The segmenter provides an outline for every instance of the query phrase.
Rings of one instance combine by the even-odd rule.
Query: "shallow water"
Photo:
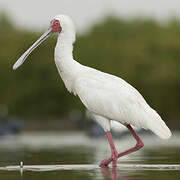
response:
[[[7,180],[14,179],[12,180],[20,179],[27,180],[31,179],[36,180],[51,180],[64,179],[62,180],[77,179],[79,180],[84,179],[90,180],[99,179],[105,180],[110,179],[133,180],[150,179],[167,180],[171,179],[176,180],[180,180],[180,135],[175,135],[170,141],[162,141],[153,136],[143,136],[143,140],[145,143],[145,148],[131,155],[121,158],[118,162],[117,168],[112,168],[111,166],[108,168],[102,169],[98,167],[99,162],[104,158],[108,157],[110,154],[109,148],[106,139],[91,139],[82,133],[43,133],[33,133],[29,134],[25,133],[20,136],[15,138],[13,137],[1,138],[0,141],[1,146],[0,151],[0,179]],[[126,138],[116,140],[115,142],[119,152],[123,151],[125,149],[134,145],[135,143],[131,137],[124,137]],[[21,160],[23,163],[23,168],[19,167]]]

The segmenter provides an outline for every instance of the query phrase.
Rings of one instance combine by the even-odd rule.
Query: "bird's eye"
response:
[[[60,23],[56,22],[55,25],[58,25]]]

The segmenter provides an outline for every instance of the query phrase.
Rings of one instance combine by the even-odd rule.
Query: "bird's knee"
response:
[[[144,144],[141,140],[137,142],[136,146],[137,150],[141,149],[144,145]]]

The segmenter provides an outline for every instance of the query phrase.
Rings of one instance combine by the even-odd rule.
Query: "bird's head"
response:
[[[52,33],[57,32],[70,32],[75,33],[75,26],[72,20],[69,16],[65,15],[58,15],[54,17],[50,23],[50,27],[52,31]]]
[[[60,15],[56,16],[51,20],[50,25],[47,31],[31,46],[16,62],[13,67],[14,70],[21,66],[28,56],[36,47],[46,39],[52,34],[54,33],[67,34],[69,35],[69,37],[75,36],[75,28],[74,24],[72,20],[69,16],[65,15]]]
[[[62,30],[62,27],[59,20],[55,19],[53,19],[50,24],[51,31],[52,33],[59,32],[59,34]]]

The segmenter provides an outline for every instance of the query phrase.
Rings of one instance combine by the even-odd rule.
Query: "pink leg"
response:
[[[135,146],[134,147],[127,150],[123,152],[118,154],[118,158],[131,153],[138,150],[144,146],[144,144],[138,135],[130,125],[125,126],[128,128],[133,136],[136,140],[137,142]]]
[[[135,147],[129,149],[123,152],[118,154],[118,158],[131,153],[138,150],[144,146],[144,145],[141,139],[140,138],[131,126],[129,124],[125,126],[130,130],[130,131],[133,136],[136,140],[137,142],[135,146]],[[112,160],[113,162],[113,166],[116,166],[115,162],[116,163],[117,161],[117,157],[116,160],[113,160],[113,150],[114,152],[113,148],[114,148],[116,152],[117,152],[115,148],[115,145],[114,145],[112,137],[110,131],[108,131],[107,134],[108,139],[111,149],[112,154],[111,158],[103,159],[105,160],[101,161],[100,167],[107,167]]]
[[[116,166],[118,157],[118,154],[114,144],[112,136],[110,131],[107,131],[106,133],[108,140],[111,150],[111,155],[112,153],[111,158],[103,159],[105,160],[101,161],[100,167],[107,167],[110,162],[112,161],[113,162],[113,166]]]

